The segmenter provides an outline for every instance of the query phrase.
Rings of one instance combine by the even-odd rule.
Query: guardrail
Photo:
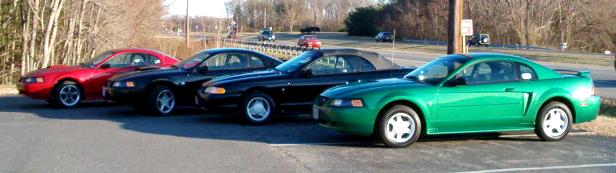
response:
[[[315,48],[310,48],[297,46],[293,46],[277,44],[270,42],[263,42],[245,41],[237,39],[223,39],[223,47],[231,47],[247,49],[253,50],[269,54],[281,55],[287,58],[291,57],[296,56],[306,51],[319,50]]]

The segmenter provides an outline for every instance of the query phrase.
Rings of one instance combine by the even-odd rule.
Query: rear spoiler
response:
[[[587,71],[578,71],[574,70],[560,69],[554,69],[555,71],[560,73],[564,75],[573,75],[581,77],[591,78],[591,72]]]

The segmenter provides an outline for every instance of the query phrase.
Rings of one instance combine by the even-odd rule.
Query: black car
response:
[[[261,41],[274,41],[275,43],[276,38],[274,34],[271,29],[263,29],[259,31],[259,33],[258,40]]]
[[[483,46],[487,47],[490,45],[490,41],[489,36],[488,34],[473,34],[469,40],[468,40],[467,44],[470,46],[478,46],[476,47]]]
[[[108,80],[103,91],[106,98],[115,102],[128,104],[137,109],[151,113],[163,115],[171,113],[177,105],[195,105],[196,91],[202,83],[210,80],[215,77],[269,69],[277,66],[283,62],[270,56],[255,51],[242,49],[230,48],[223,48],[221,49],[210,49],[199,52],[169,68],[127,73],[114,76]]]
[[[386,78],[401,77],[413,70],[412,68],[403,68],[380,56],[376,53],[361,51],[353,49],[325,49],[321,50],[308,51],[278,66],[271,70],[255,72],[217,78],[211,81],[204,83],[202,88],[198,90],[200,97],[199,104],[206,109],[220,110],[220,108],[234,109],[250,123],[259,124],[267,122],[273,113],[297,113],[310,111],[312,102],[320,93],[328,88],[345,83],[367,81]]]
[[[375,37],[375,41],[378,42],[392,42],[394,38],[393,39],[393,34],[390,32],[379,32]]]

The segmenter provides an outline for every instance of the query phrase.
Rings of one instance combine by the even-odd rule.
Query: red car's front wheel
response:
[[[82,93],[81,89],[78,85],[78,84],[72,81],[66,81],[54,87],[52,91],[52,97],[49,101],[52,105],[67,108],[74,107],[78,105],[81,101],[82,99]]]

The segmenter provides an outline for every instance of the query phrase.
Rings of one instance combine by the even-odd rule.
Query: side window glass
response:
[[[352,72],[362,72],[375,71],[376,69],[370,62],[365,59],[361,57],[355,56],[348,56],[344,58],[353,68],[352,67]]]
[[[153,65],[160,64],[161,62],[161,60],[157,57],[153,55],[149,54],[144,54],[144,57],[146,57],[146,65]]]
[[[229,54],[228,58],[227,56],[227,61],[225,69],[239,69],[246,68],[247,66],[247,62],[245,56],[244,56],[240,54]]]
[[[528,66],[523,64],[519,64],[519,71],[520,71],[519,75],[519,79],[526,80],[536,80],[537,78],[537,76],[533,69]]]
[[[307,67],[307,69],[311,70],[314,75],[332,74],[336,73],[336,65],[337,57],[335,56],[330,56],[328,57],[322,57],[314,61],[310,64]]]
[[[128,53],[126,54],[124,54],[118,55],[107,61],[105,64],[109,64],[111,66],[109,67],[116,68],[127,67],[131,65],[131,55],[133,54]]]
[[[132,54],[131,58],[130,62],[131,61],[129,66],[145,66],[146,64],[146,58],[147,56],[143,54]]]
[[[467,83],[472,84],[490,83],[501,82],[515,81],[517,78],[514,69],[514,64],[509,62],[494,61],[496,62],[484,62],[474,65],[471,76],[467,76]],[[465,70],[465,73],[468,74],[468,71]]]
[[[211,57],[201,64],[200,63],[200,67],[205,66],[207,66],[209,70],[220,70],[224,69],[226,63],[227,57],[228,54],[221,53],[223,54],[218,54]]]
[[[260,58],[256,56],[250,55],[250,59],[249,66],[251,68],[261,68],[265,67],[265,65],[261,58]]]

